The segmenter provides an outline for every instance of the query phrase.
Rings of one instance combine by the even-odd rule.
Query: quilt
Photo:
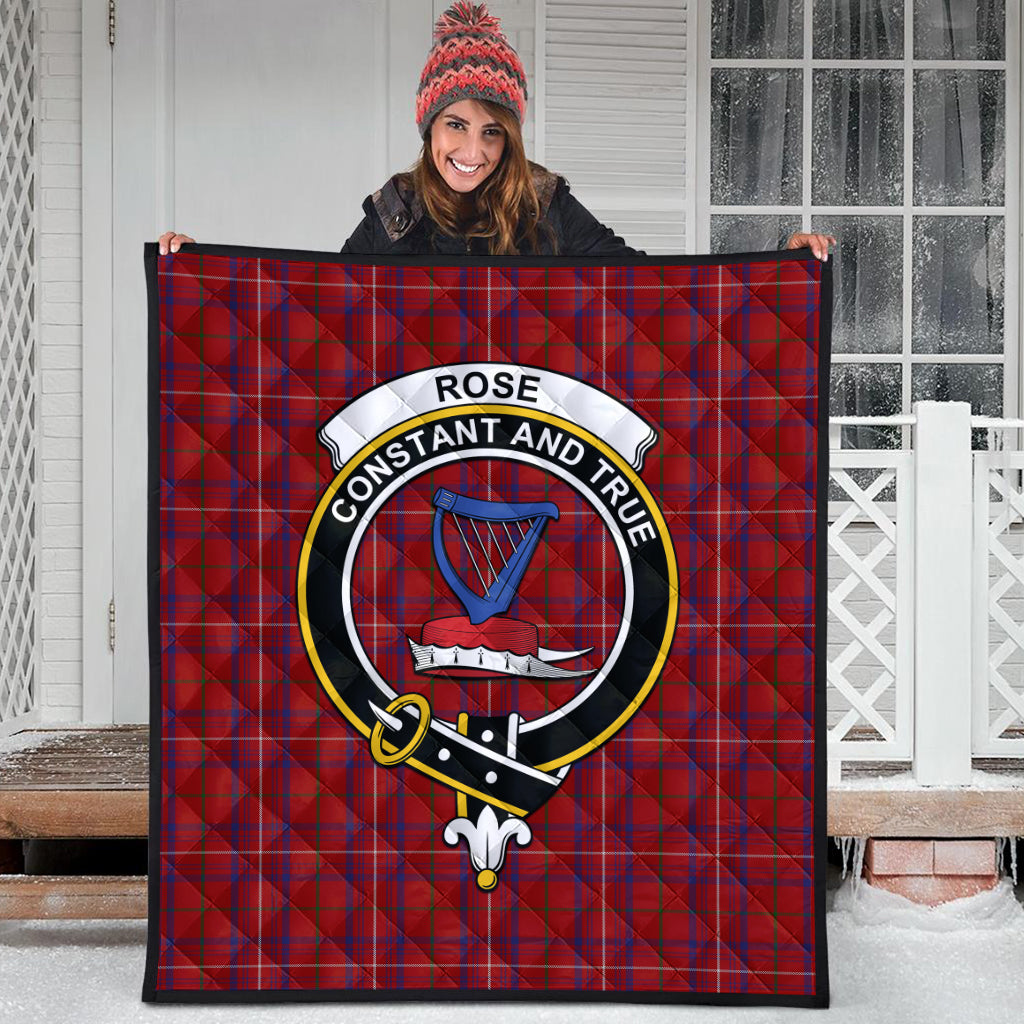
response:
[[[143,999],[164,1002],[328,1000],[569,1000],[827,1006],[828,979],[824,917],[827,418],[832,269],[804,250],[688,257],[380,257],[196,244],[162,257],[152,243],[144,251],[149,303],[149,535],[151,714],[149,937]]]

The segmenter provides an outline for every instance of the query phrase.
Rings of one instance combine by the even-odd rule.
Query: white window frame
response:
[[[902,350],[897,353],[832,353],[832,363],[899,363],[902,367],[902,396],[900,414],[910,414],[912,365],[924,363],[967,364],[1003,364],[1003,417],[1019,417],[1022,389],[1020,348],[1022,333],[1020,293],[1023,283],[1020,246],[1020,212],[1024,194],[1022,181],[1021,78],[1022,27],[1020,5],[1012,0],[1006,2],[1006,59],[1002,61],[946,61],[913,59],[913,0],[905,0],[904,60],[824,60],[811,58],[813,0],[803,0],[804,57],[800,59],[711,59],[711,5],[700,3],[691,4],[697,103],[696,136],[689,150],[696,153],[692,188],[695,199],[696,251],[709,252],[712,214],[801,214],[801,231],[810,232],[812,216],[885,214],[903,216],[903,301]],[[1005,218],[1004,311],[1004,346],[1002,354],[925,354],[912,352],[912,231],[914,215],[938,216],[1001,215]],[[812,71],[840,67],[904,70],[904,204],[897,206],[820,206],[811,203],[812,103]],[[1006,70],[1006,167],[1004,207],[913,205],[913,72],[926,69]],[[727,67],[797,69],[803,70],[802,206],[752,206],[711,205],[711,74],[714,69]],[[903,427],[903,448],[911,447],[910,427]]]

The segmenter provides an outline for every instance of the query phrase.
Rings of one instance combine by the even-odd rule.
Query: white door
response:
[[[112,173],[113,243],[113,500],[112,549],[117,635],[113,664],[113,722],[145,721],[148,715],[147,520],[147,339],[143,244],[172,227],[204,242],[337,251],[362,216],[361,201],[392,173],[413,163],[420,147],[414,121],[414,95],[431,39],[432,0],[134,0],[117,6],[117,41],[113,52]]]

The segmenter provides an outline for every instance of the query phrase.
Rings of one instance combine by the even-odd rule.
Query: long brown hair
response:
[[[529,252],[539,252],[539,230],[544,230],[555,253],[558,249],[557,238],[550,225],[540,219],[540,204],[533,182],[533,171],[545,169],[526,158],[519,120],[506,106],[479,99],[491,118],[499,123],[505,132],[505,145],[499,165],[467,198],[451,189],[434,163],[431,147],[431,130],[427,132],[419,158],[407,175],[428,214],[444,232],[452,236],[479,237],[489,238],[489,254],[521,254],[515,243],[520,234]]]

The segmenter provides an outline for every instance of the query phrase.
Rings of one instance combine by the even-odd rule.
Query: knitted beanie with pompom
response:
[[[416,98],[416,123],[421,137],[425,137],[434,117],[448,105],[463,99],[486,100],[503,105],[513,111],[522,124],[526,113],[527,81],[521,60],[500,29],[499,20],[487,11],[486,5],[457,0],[438,20],[434,28],[433,43],[423,70]]]

